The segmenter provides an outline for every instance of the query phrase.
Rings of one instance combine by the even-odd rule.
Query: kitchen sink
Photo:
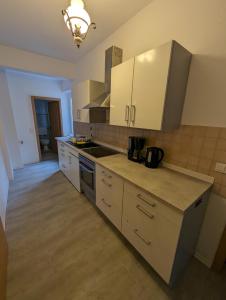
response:
[[[74,144],[73,142],[67,141],[67,143],[77,148],[82,149],[91,148],[98,147],[101,146],[93,142],[87,142],[83,144]]]

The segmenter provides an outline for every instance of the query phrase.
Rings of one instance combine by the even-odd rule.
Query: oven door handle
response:
[[[92,170],[86,167],[84,164],[80,162],[80,167],[84,170],[91,174],[94,174],[94,170]]]

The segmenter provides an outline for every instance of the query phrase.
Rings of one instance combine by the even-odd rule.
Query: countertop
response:
[[[128,160],[126,154],[119,154],[100,158],[96,158],[85,153],[84,151],[67,144],[67,145],[93,161],[109,170],[147,192],[153,195],[166,204],[172,206],[184,214],[188,208],[206,192],[212,187],[212,183],[201,180],[169,169],[164,167],[161,167],[157,169],[150,169],[141,164],[138,164]],[[58,138],[59,141],[65,142],[65,138]]]

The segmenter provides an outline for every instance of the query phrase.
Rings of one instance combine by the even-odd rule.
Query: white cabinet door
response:
[[[89,101],[90,93],[89,95],[90,90],[89,85],[89,81],[85,81],[77,84],[74,84],[73,89],[73,115],[74,121],[79,122],[89,123],[89,110],[87,110],[81,109],[90,102]]]
[[[135,58],[135,63],[133,85],[132,105],[131,114],[131,127],[159,130],[162,128],[162,122],[167,86],[170,63],[172,43],[170,42],[160,47],[142,54]]]
[[[80,192],[80,180],[79,163],[79,158],[74,155],[70,153],[69,154],[69,164],[70,162],[69,169],[69,179],[76,189]]]
[[[127,61],[113,68],[112,69],[111,95],[110,123],[112,125],[125,126],[129,126],[130,113],[130,109],[132,96],[133,76],[134,64],[134,58]]]

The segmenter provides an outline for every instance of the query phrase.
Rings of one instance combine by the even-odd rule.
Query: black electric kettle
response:
[[[147,148],[145,163],[146,167],[151,168],[157,168],[162,160],[163,160],[164,156],[164,152],[161,148],[155,147],[149,147],[151,148]]]

